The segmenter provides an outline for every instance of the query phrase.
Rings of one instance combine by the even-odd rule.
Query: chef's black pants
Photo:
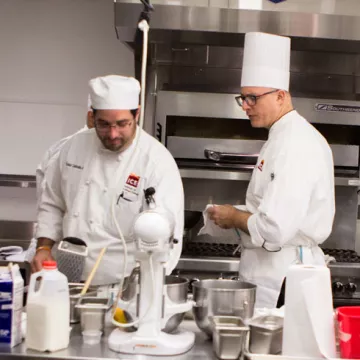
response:
[[[282,284],[282,285],[278,299],[276,308],[281,308],[285,303],[285,290],[286,282],[286,278],[285,278]]]

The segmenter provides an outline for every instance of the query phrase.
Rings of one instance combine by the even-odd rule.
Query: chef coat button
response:
[[[79,215],[79,213],[77,211],[75,214],[74,212],[74,217],[78,217]]]
[[[90,224],[93,224],[95,222],[92,220],[90,220]]]
[[[90,184],[90,180],[87,180],[86,183],[86,185],[89,185]]]
[[[109,189],[105,188],[103,190],[104,192],[108,192],[106,191]]]
[[[121,158],[119,156],[117,159],[117,162],[121,162]]]

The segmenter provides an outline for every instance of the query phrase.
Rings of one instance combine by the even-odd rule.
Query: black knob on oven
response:
[[[345,291],[352,294],[356,292],[357,286],[355,283],[349,282],[349,283],[345,285]]]
[[[337,281],[336,281],[332,283],[332,289],[334,293],[341,293],[343,291],[344,287],[344,286],[341,282]]]

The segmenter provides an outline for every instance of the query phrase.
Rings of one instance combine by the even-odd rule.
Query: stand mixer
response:
[[[140,265],[140,283],[137,287],[137,295],[129,303],[118,298],[117,307],[125,309],[133,308],[139,319],[132,324],[122,324],[112,321],[120,327],[129,327],[137,323],[137,332],[126,332],[116,328],[109,337],[109,348],[113,351],[130,354],[163,355],[178,355],[186,352],[192,348],[195,338],[194,333],[180,330],[173,334],[167,334],[161,330],[172,315],[188,311],[192,308],[192,301],[179,304],[173,303],[167,295],[165,284],[165,266],[171,250],[171,241],[173,230],[172,222],[168,218],[164,210],[156,206],[153,196],[155,190],[150,187],[147,199],[149,209],[139,214],[134,223],[134,233],[136,244],[135,259]]]

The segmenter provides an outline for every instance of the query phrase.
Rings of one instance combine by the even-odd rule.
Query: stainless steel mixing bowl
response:
[[[196,323],[199,328],[211,337],[212,335],[212,327],[209,318],[213,316],[236,316],[245,320],[253,317],[256,294],[256,285],[250,283],[237,280],[227,280],[223,279],[219,280],[208,279],[199,281],[192,283],[194,305],[193,312]]]

